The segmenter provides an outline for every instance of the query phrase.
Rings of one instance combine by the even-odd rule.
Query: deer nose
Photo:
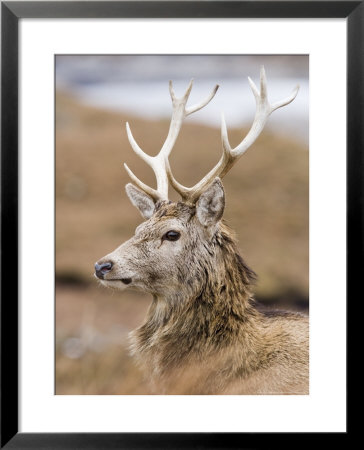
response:
[[[113,266],[112,262],[107,262],[100,264],[96,263],[95,266],[95,273],[98,278],[103,279],[104,279],[104,275],[109,272],[110,272]]]

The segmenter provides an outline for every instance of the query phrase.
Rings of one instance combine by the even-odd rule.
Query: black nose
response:
[[[100,264],[96,263],[95,266],[95,273],[98,278],[103,279],[104,279],[104,275],[109,272],[110,272],[113,266],[114,265],[110,262],[108,262]]]

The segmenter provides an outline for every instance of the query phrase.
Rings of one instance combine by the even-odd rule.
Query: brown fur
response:
[[[198,222],[196,215],[196,206],[183,203],[161,202],[156,205],[154,215],[141,226],[135,237],[104,259],[116,259],[115,254],[124,261],[128,257],[128,267],[132,267],[133,262],[130,255],[137,251],[151,259],[154,251],[151,242],[154,238],[159,246],[166,245],[173,251],[173,243],[160,243],[161,229],[172,221],[178,221],[181,230],[187,236],[180,251],[171,256],[167,252],[162,260],[156,259],[144,267],[145,286],[138,287],[153,294],[153,299],[145,323],[131,334],[131,344],[132,352],[151,380],[155,393],[167,394],[308,394],[308,317],[297,313],[264,314],[255,307],[252,298],[252,284],[256,276],[240,257],[233,232],[220,220],[209,234]],[[165,280],[160,273],[160,264],[164,265]],[[136,265],[141,263],[138,255]],[[180,287],[171,289],[169,285]]]

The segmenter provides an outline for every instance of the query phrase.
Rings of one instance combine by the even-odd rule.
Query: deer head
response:
[[[173,176],[168,159],[179,133],[184,118],[206,106],[214,96],[218,88],[217,84],[207,99],[196,105],[190,107],[186,106],[192,87],[192,80],[182,98],[176,98],[171,81],[169,86],[173,109],[168,135],[158,155],[152,157],[146,154],[137,144],[127,123],[126,128],[129,141],[135,153],[141,157],[154,171],[157,182],[157,189],[149,187],[136,177],[125,163],[125,167],[134,184],[126,184],[126,191],[133,205],[137,207],[145,221],[137,227],[133,237],[95,264],[95,276],[99,278],[102,284],[120,289],[131,287],[148,292],[159,298],[175,299],[199,295],[208,270],[214,273],[214,288],[222,290],[226,285],[223,274],[217,269],[227,257],[217,249],[229,245],[229,239],[221,220],[224,211],[225,195],[221,179],[254,142],[262,131],[271,112],[290,103],[297,95],[298,87],[286,98],[271,105],[268,100],[266,78],[263,66],[260,72],[260,91],[255,85],[252,80],[248,78],[256,103],[256,114],[250,130],[247,135],[237,147],[231,148],[229,142],[225,120],[222,115],[221,133],[223,150],[221,158],[214,168],[200,181],[194,187],[184,187]],[[181,202],[172,202],[168,200],[168,183],[181,195]]]

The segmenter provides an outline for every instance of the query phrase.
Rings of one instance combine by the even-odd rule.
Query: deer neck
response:
[[[226,354],[226,349],[237,346],[248,355],[256,354],[259,343],[259,325],[258,314],[252,305],[250,287],[254,274],[246,265],[238,252],[233,237],[223,228],[216,236],[208,259],[202,262],[203,275],[198,284],[193,283],[187,298],[185,290],[174,292],[165,297],[154,296],[145,324],[132,333],[132,350],[137,357],[159,374],[164,371],[180,365],[186,365],[186,362],[215,355],[220,352]]]

